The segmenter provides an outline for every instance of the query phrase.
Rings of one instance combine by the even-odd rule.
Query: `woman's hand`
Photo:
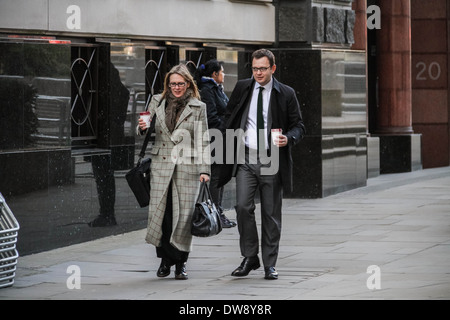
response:
[[[141,118],[139,118],[138,123],[139,127],[141,131],[146,131],[144,130],[148,129],[146,125],[146,122]]]
[[[210,179],[209,175],[205,174],[201,174],[200,177],[200,182],[208,182]]]

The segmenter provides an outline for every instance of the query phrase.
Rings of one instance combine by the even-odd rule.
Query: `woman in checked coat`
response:
[[[199,100],[199,91],[190,73],[183,63],[172,68],[165,78],[163,93],[152,98],[149,108],[152,118],[156,113],[155,124],[155,142],[151,150],[151,185],[148,223],[146,241],[156,247],[157,256],[162,259],[157,273],[157,277],[165,277],[169,275],[171,266],[175,265],[175,279],[187,279],[186,264],[192,243],[191,226],[191,221],[201,181],[209,181],[210,167],[209,139],[205,104]],[[145,134],[147,129],[145,122],[139,119],[139,134]]]

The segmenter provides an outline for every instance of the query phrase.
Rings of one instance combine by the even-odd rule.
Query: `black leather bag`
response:
[[[150,195],[150,172],[151,158],[148,158],[138,161],[137,165],[126,174],[126,179],[130,188],[135,196],[141,208],[149,205]]]
[[[129,186],[136,198],[141,208],[145,207],[149,205],[150,197],[150,174],[151,158],[142,159],[145,155],[145,151],[149,141],[150,137],[154,130],[155,126],[155,117],[154,115],[152,121],[145,138],[136,166],[128,172],[127,172],[125,176]]]
[[[220,217],[217,209],[215,205],[212,200],[209,188],[206,182],[202,182],[200,189],[199,194],[197,201],[195,205],[195,209],[193,215],[191,229],[191,235],[199,237],[208,237],[213,236],[218,234],[222,231],[222,227]]]

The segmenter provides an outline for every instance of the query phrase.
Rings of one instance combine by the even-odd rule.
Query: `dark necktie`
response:
[[[263,107],[263,99],[262,92],[264,89],[264,87],[260,86],[259,91],[257,103],[257,149],[259,154],[260,140],[260,130],[264,130],[264,126]],[[264,139],[261,146],[265,149],[265,141]]]

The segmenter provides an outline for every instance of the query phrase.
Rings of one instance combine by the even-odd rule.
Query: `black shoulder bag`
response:
[[[213,236],[218,234],[222,231],[222,227],[220,217],[217,209],[215,205],[212,200],[211,194],[208,186],[206,182],[202,182],[201,185],[198,198],[195,207],[192,220],[191,229],[191,233],[193,236],[204,237],[208,237]]]
[[[128,172],[126,174],[126,179],[130,188],[134,194],[141,208],[145,207],[149,205],[150,197],[150,174],[151,158],[144,159],[146,149],[151,135],[155,131],[156,113],[152,119],[151,124],[149,128],[142,146],[136,166]]]

